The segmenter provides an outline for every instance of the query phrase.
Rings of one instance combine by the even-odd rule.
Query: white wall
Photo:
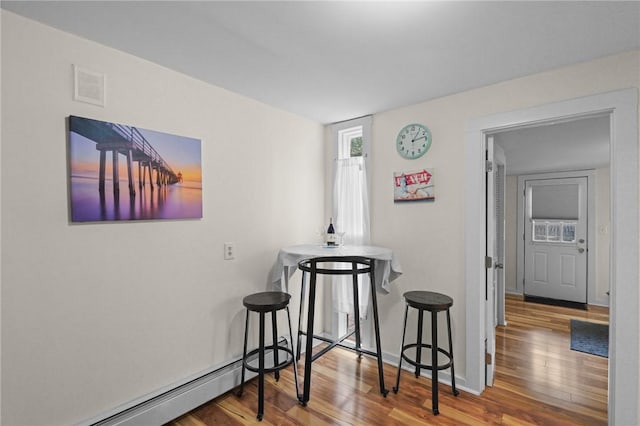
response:
[[[313,239],[316,225],[323,223],[324,200],[315,194],[323,191],[323,126],[209,85],[145,61],[2,11],[2,425],[71,424],[95,417],[122,404],[239,356],[242,351],[243,295],[264,290],[279,247]],[[74,224],[68,223],[66,116],[77,115],[197,138],[202,140],[203,192],[203,220],[120,223]],[[107,106],[103,108],[72,101],[72,63],[107,75]],[[223,242],[236,242],[236,261],[223,261]]]

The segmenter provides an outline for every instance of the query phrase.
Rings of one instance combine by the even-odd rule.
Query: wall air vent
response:
[[[74,100],[88,103],[104,107],[105,105],[105,75],[100,73],[88,70],[74,64],[73,68],[74,76],[74,89],[73,98]]]

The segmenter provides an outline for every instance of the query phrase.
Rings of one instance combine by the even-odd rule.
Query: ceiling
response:
[[[409,105],[495,83],[613,54],[640,48],[640,2],[536,1],[532,2],[392,1],[363,2],[311,1],[203,2],[185,1],[1,1],[1,7],[54,27],[143,58],[215,85],[324,124],[341,121]],[[603,167],[609,163],[609,117],[603,116],[503,132],[495,135],[496,143],[504,148],[507,159],[507,174],[515,174]]]
[[[607,167],[610,161],[610,117],[608,113],[600,116],[589,117],[562,122],[522,128],[498,133],[494,135],[495,143],[504,149],[506,160],[506,174],[511,175],[517,175],[547,172],[591,169]]]
[[[383,2],[268,1],[248,2],[137,1],[115,2],[1,1],[2,8],[60,29],[151,61],[215,85],[322,123],[332,123],[396,108],[604,56],[640,48],[640,2],[603,1],[599,2],[460,2]]]

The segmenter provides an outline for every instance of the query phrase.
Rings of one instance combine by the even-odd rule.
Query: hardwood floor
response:
[[[271,374],[265,380],[265,419],[259,424],[292,425],[502,425],[607,425],[607,393],[608,359],[570,350],[569,320],[573,318],[608,323],[608,308],[592,307],[587,311],[529,303],[509,296],[506,305],[507,326],[497,328],[496,373],[494,386],[478,397],[463,391],[455,398],[448,385],[440,385],[440,416],[433,416],[431,409],[431,381],[423,377],[416,379],[412,373],[403,370],[399,394],[390,391],[386,399],[379,394],[376,361],[366,357],[358,361],[357,356],[349,351],[334,349],[313,364],[311,402],[304,408],[296,402],[292,369],[282,370],[280,382],[275,382]],[[241,399],[231,391],[173,421],[170,426],[233,425],[257,424],[257,384],[254,380],[245,384],[245,393]],[[395,382],[396,368],[385,363],[385,383],[389,390]]]

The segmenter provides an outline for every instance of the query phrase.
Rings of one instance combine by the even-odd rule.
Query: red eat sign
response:
[[[421,170],[423,171],[408,174],[404,174],[400,176],[396,176],[395,181],[395,186],[401,186],[401,180],[403,176],[407,186],[411,185],[420,184],[428,184],[432,176],[432,174],[425,170]]]

